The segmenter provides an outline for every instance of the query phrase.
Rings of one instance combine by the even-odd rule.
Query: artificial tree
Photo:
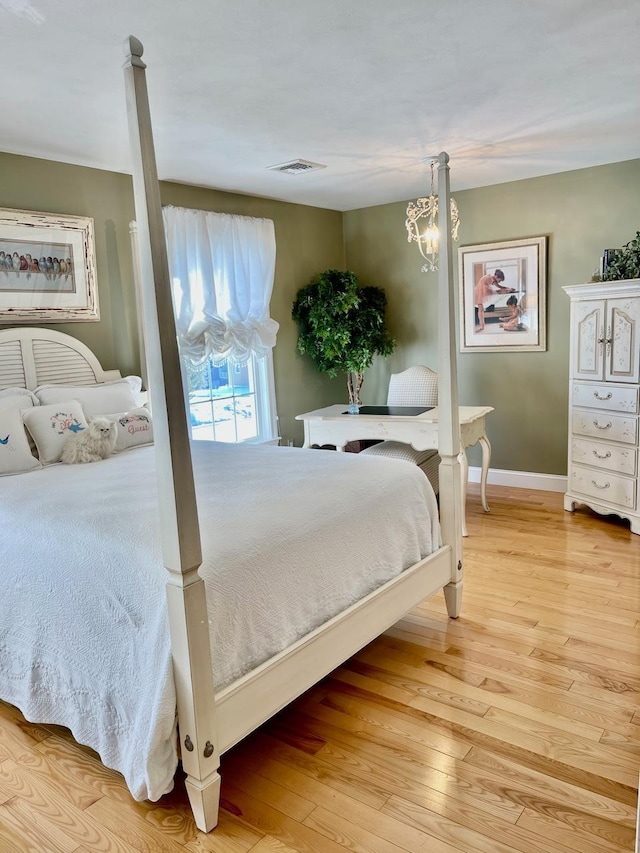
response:
[[[328,269],[314,278],[310,284],[299,290],[293,305],[292,316],[299,326],[298,351],[310,357],[317,369],[333,377],[346,372],[348,379],[349,403],[355,406],[361,405],[360,394],[364,371],[371,365],[375,355],[388,356],[395,349],[395,342],[386,331],[385,320],[386,295],[381,288],[372,286],[360,287],[354,272]]]

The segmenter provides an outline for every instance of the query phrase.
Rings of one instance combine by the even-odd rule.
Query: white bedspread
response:
[[[0,598],[0,698],[19,707],[30,721],[67,725],[78,741],[96,749],[105,764],[122,772],[135,799],[156,799],[172,788],[176,764],[175,703],[164,589],[166,580],[159,547],[153,448],[141,448],[93,464],[73,466],[57,465],[29,474],[0,479],[2,594]],[[196,442],[193,448],[204,559],[201,571],[206,583],[216,686],[221,688],[438,547],[439,535],[435,497],[420,469],[399,461],[291,448],[237,446]]]

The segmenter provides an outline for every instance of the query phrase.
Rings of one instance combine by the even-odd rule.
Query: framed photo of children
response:
[[[546,236],[462,247],[459,251],[460,311],[460,352],[529,352],[546,350],[545,298],[546,290]]]
[[[51,322],[99,321],[99,308],[95,264],[94,226],[92,218],[66,215],[57,215],[20,210],[0,209],[0,324]]]

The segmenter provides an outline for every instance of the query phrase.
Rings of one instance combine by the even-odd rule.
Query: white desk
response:
[[[302,420],[304,424],[304,447],[329,444],[342,451],[348,442],[368,439],[391,440],[409,444],[417,450],[438,449],[438,407],[417,416],[346,415],[346,404],[338,404],[295,416],[297,420]],[[485,430],[485,417],[493,411],[493,407],[460,407],[459,412],[461,455],[460,453],[463,510],[462,519],[463,535],[467,536],[465,510],[468,476],[468,464],[465,449],[479,443],[482,449],[481,496],[483,511],[490,512],[486,497],[486,484],[490,461],[491,448]]]

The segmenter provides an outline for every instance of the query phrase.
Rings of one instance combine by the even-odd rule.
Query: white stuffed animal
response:
[[[103,460],[114,452],[117,436],[117,424],[106,418],[94,417],[89,423],[87,428],[81,432],[70,435],[67,439],[62,450],[61,461],[67,464],[73,464],[93,462]]]

